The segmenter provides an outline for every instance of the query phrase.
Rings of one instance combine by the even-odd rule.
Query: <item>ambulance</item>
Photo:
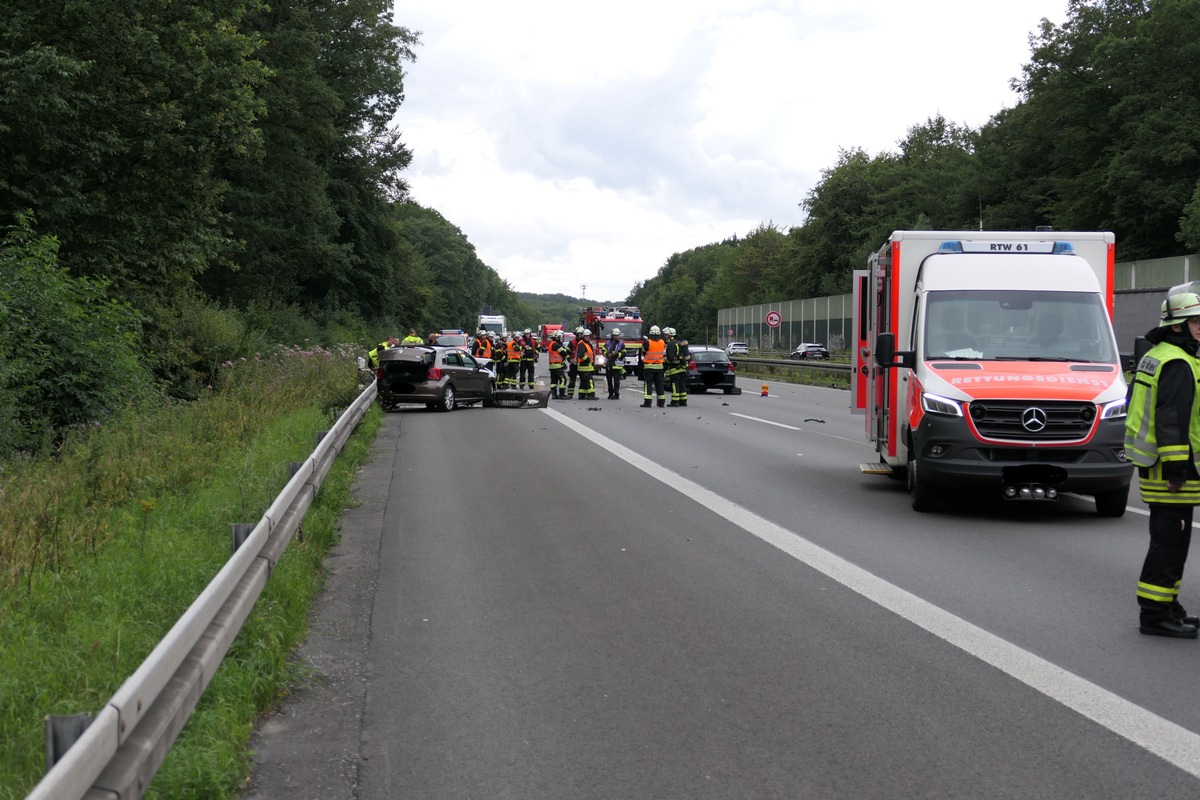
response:
[[[1012,501],[1055,501],[1067,492],[1091,496],[1101,517],[1123,516],[1134,469],[1123,452],[1127,389],[1112,324],[1115,237],[1110,232],[1057,232],[1041,229],[1033,232],[895,231],[854,275],[852,411],[865,415],[867,439],[878,453],[878,462],[859,465],[862,472],[906,480],[915,511],[934,511],[943,498],[979,489]]]

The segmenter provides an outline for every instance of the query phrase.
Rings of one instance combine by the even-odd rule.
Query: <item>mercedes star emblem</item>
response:
[[[1027,430],[1035,433],[1040,432],[1046,428],[1047,422],[1047,415],[1043,409],[1036,407],[1029,407],[1023,413],[1021,419],[1023,427]]]

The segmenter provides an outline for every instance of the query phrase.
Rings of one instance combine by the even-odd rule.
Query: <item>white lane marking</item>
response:
[[[735,412],[727,412],[732,416],[738,417],[753,421],[784,428],[795,431],[812,433],[853,443],[853,444],[862,445],[867,444],[863,441],[839,436],[808,428],[797,427],[760,418]]]
[[[1090,495],[1084,494],[1076,494],[1073,492],[1062,492],[1069,498],[1077,498],[1081,500],[1085,500],[1089,503],[1097,503]],[[1126,511],[1132,511],[1135,513],[1140,513],[1141,517],[1146,517],[1150,516],[1150,510],[1146,509],[1136,509],[1132,506],[1126,506]],[[1191,523],[1193,528],[1200,528],[1200,522]]]
[[[948,612],[880,578],[800,536],[655,463],[624,446],[549,408],[541,411],[617,457],[708,508],[725,519],[839,583],[1019,681],[1190,774],[1200,779],[1200,736]]]

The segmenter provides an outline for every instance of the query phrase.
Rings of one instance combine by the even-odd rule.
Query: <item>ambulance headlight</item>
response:
[[[922,396],[922,408],[927,413],[962,417],[963,413],[960,401],[958,401],[925,392]]]
[[[1103,406],[1101,419],[1112,419],[1125,418],[1127,414],[1127,407],[1125,399],[1121,399],[1109,403]]]

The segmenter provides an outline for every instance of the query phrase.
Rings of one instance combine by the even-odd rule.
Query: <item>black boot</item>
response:
[[[645,399],[641,407],[646,408],[650,408],[651,406],[651,400],[647,399]]]
[[[657,408],[661,408],[665,407],[666,404],[664,399],[658,399],[657,402]]]
[[[1168,616],[1154,620],[1140,620],[1139,632],[1143,634],[1174,638],[1195,639],[1199,636],[1197,627]]]

